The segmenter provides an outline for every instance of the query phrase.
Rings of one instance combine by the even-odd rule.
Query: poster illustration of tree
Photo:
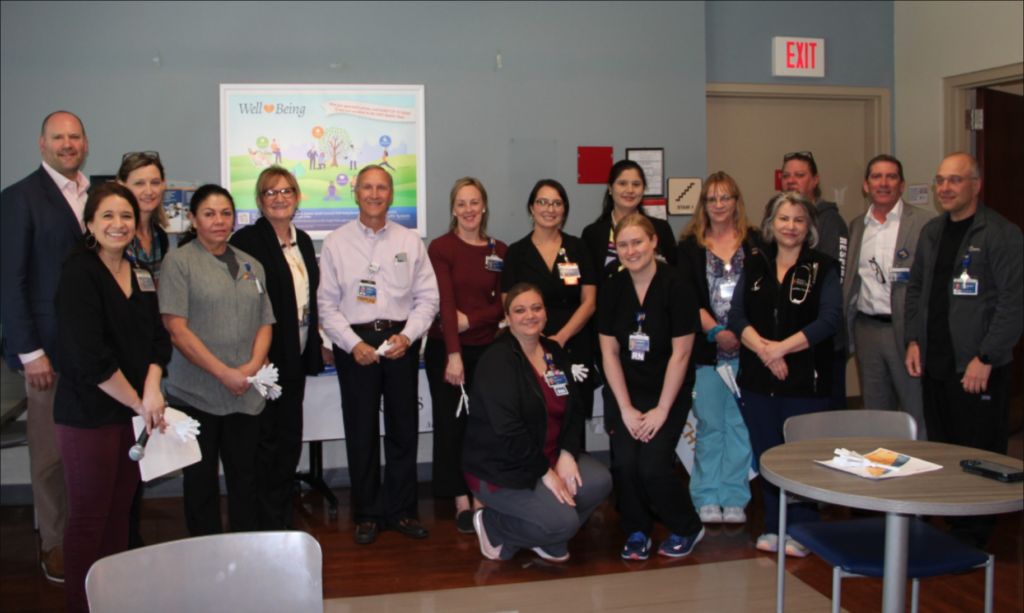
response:
[[[364,167],[375,163],[391,174],[394,184],[394,201],[388,213],[389,220],[414,230],[425,238],[425,162],[424,85],[314,85],[220,84],[222,186],[229,188],[236,205],[236,228],[254,223],[259,217],[255,191],[256,180],[263,169],[276,164],[290,171],[296,178],[302,192],[294,223],[317,240],[358,215],[358,207],[354,199],[356,174]]]

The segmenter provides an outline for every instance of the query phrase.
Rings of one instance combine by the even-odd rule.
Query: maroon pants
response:
[[[128,540],[128,519],[133,496],[140,479],[138,465],[128,457],[128,451],[134,443],[133,431],[130,423],[89,429],[57,425],[56,432],[61,458],[65,466],[65,477],[69,502],[69,515],[63,542],[65,566],[65,589],[68,612],[89,612],[85,589],[85,579],[92,564],[101,558],[127,550]]]

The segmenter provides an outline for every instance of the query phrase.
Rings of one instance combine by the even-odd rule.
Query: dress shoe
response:
[[[365,545],[370,544],[376,541],[379,534],[379,528],[377,524],[373,522],[365,522],[357,525],[354,534],[354,539],[357,544]]]
[[[419,539],[427,538],[429,534],[428,530],[415,518],[406,518],[393,525],[393,529],[410,538]]]
[[[61,546],[57,546],[50,550],[42,553],[42,568],[46,577],[51,581],[58,583],[64,583],[64,564],[63,551]]]

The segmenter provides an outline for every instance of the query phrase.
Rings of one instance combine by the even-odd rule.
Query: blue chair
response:
[[[844,577],[884,577],[885,518],[819,522],[791,525],[786,532],[833,567],[832,612],[837,613],[841,610],[841,582]],[[917,613],[919,602],[919,579],[980,567],[986,568],[985,613],[993,611],[994,556],[971,546],[921,520],[910,521],[907,576],[913,579],[911,612]],[[855,410],[808,414],[791,418],[784,424],[784,435],[787,442],[818,438],[863,437],[893,438],[915,440],[917,428],[914,419],[906,413],[885,411]]]

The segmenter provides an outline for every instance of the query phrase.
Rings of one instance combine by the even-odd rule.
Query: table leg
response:
[[[779,506],[778,558],[777,581],[777,613],[784,613],[785,589],[785,548],[787,524],[788,498],[787,491],[780,487],[779,498]]]
[[[883,584],[883,613],[903,613],[905,609],[909,530],[910,516],[889,512],[886,516],[885,547],[884,573]]]

